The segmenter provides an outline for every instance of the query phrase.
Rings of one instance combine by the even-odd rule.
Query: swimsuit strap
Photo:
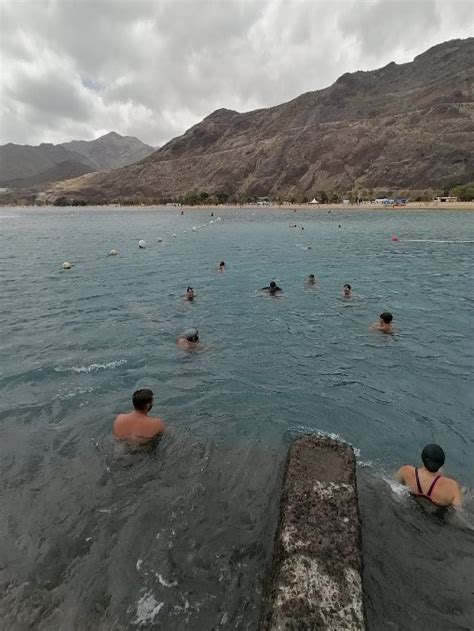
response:
[[[438,481],[442,476],[440,475],[438,475],[433,481],[428,491],[427,495],[430,499],[433,490],[435,486]]]
[[[417,486],[418,492],[418,494],[423,495],[424,495],[420,482],[419,477],[418,470],[419,469],[415,468],[415,474]]]

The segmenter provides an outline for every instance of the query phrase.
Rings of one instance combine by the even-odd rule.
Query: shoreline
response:
[[[160,205],[126,205],[110,204],[95,206],[64,206],[42,205],[26,205],[22,206],[10,205],[0,205],[0,209],[20,210],[45,209],[104,210],[145,211],[173,211],[179,213],[183,211],[187,212],[208,210],[212,212],[234,210],[257,211],[282,211],[291,212],[295,210],[318,212],[338,211],[353,212],[362,211],[377,212],[444,211],[474,211],[474,201],[466,202],[410,202],[403,206],[384,206],[380,204],[369,203],[356,205],[334,204],[321,204],[317,205],[305,204],[266,205],[260,206],[247,204],[237,205],[233,204],[217,205],[172,206]]]

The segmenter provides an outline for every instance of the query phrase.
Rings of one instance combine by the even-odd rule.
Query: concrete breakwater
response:
[[[365,629],[363,605],[361,536],[357,492],[354,452],[350,446],[325,437],[306,436],[295,441],[290,450],[283,485],[280,507],[280,518],[275,543],[268,596],[268,603],[260,631],[306,630],[357,631]]]

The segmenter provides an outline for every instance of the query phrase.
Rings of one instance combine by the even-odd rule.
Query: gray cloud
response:
[[[186,1],[141,2],[132,0],[30,0],[0,0],[1,18],[0,142],[37,143],[93,138],[112,129],[120,133],[134,135],[153,145],[163,144],[221,106],[241,111],[274,105],[308,91],[324,88],[345,72],[374,69],[393,60],[404,63],[431,46],[448,39],[470,36],[473,13],[472,1],[455,0],[333,0],[329,2],[296,0]]]

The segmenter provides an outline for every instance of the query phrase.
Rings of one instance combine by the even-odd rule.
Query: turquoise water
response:
[[[282,467],[290,438],[301,433],[319,431],[336,435],[356,446],[361,470],[361,507],[365,524],[366,587],[369,628],[378,629],[383,609],[387,628],[416,629],[424,612],[400,576],[381,581],[394,565],[381,541],[390,539],[394,523],[404,530],[407,550],[420,523],[412,524],[412,507],[383,481],[383,476],[405,462],[416,462],[424,444],[437,441],[446,449],[446,470],[470,487],[474,477],[472,414],[472,256],[474,249],[474,215],[461,212],[346,212],[216,211],[211,225],[210,211],[151,211],[51,209],[0,209],[0,277],[2,282],[0,391],[2,502],[6,510],[1,548],[2,614],[11,626],[14,619],[43,628],[118,628],[156,624],[165,629],[254,629],[259,616],[264,572],[271,552]],[[129,409],[131,393],[140,386],[155,391],[155,410],[172,428],[154,454],[119,454],[109,436],[115,414]],[[466,578],[472,555],[471,530],[451,523],[457,547],[435,552],[458,588],[447,604],[441,596],[435,601],[445,629],[469,628],[474,619]],[[188,326],[198,326],[205,351],[188,355],[175,348],[176,337]],[[387,337],[367,330],[384,309],[393,312],[398,333]],[[402,558],[403,564],[429,573],[431,569],[418,545]],[[281,298],[264,297],[258,290],[274,278],[285,292]],[[199,293],[194,304],[182,300],[188,283]],[[355,299],[343,300],[340,287],[351,282]],[[309,272],[320,279],[315,289],[304,285]],[[64,259],[75,263],[71,271],[60,270]],[[226,260],[226,274],[217,273],[218,261]],[[138,250],[137,241],[147,239],[147,249]],[[118,257],[105,256],[114,247]]]

